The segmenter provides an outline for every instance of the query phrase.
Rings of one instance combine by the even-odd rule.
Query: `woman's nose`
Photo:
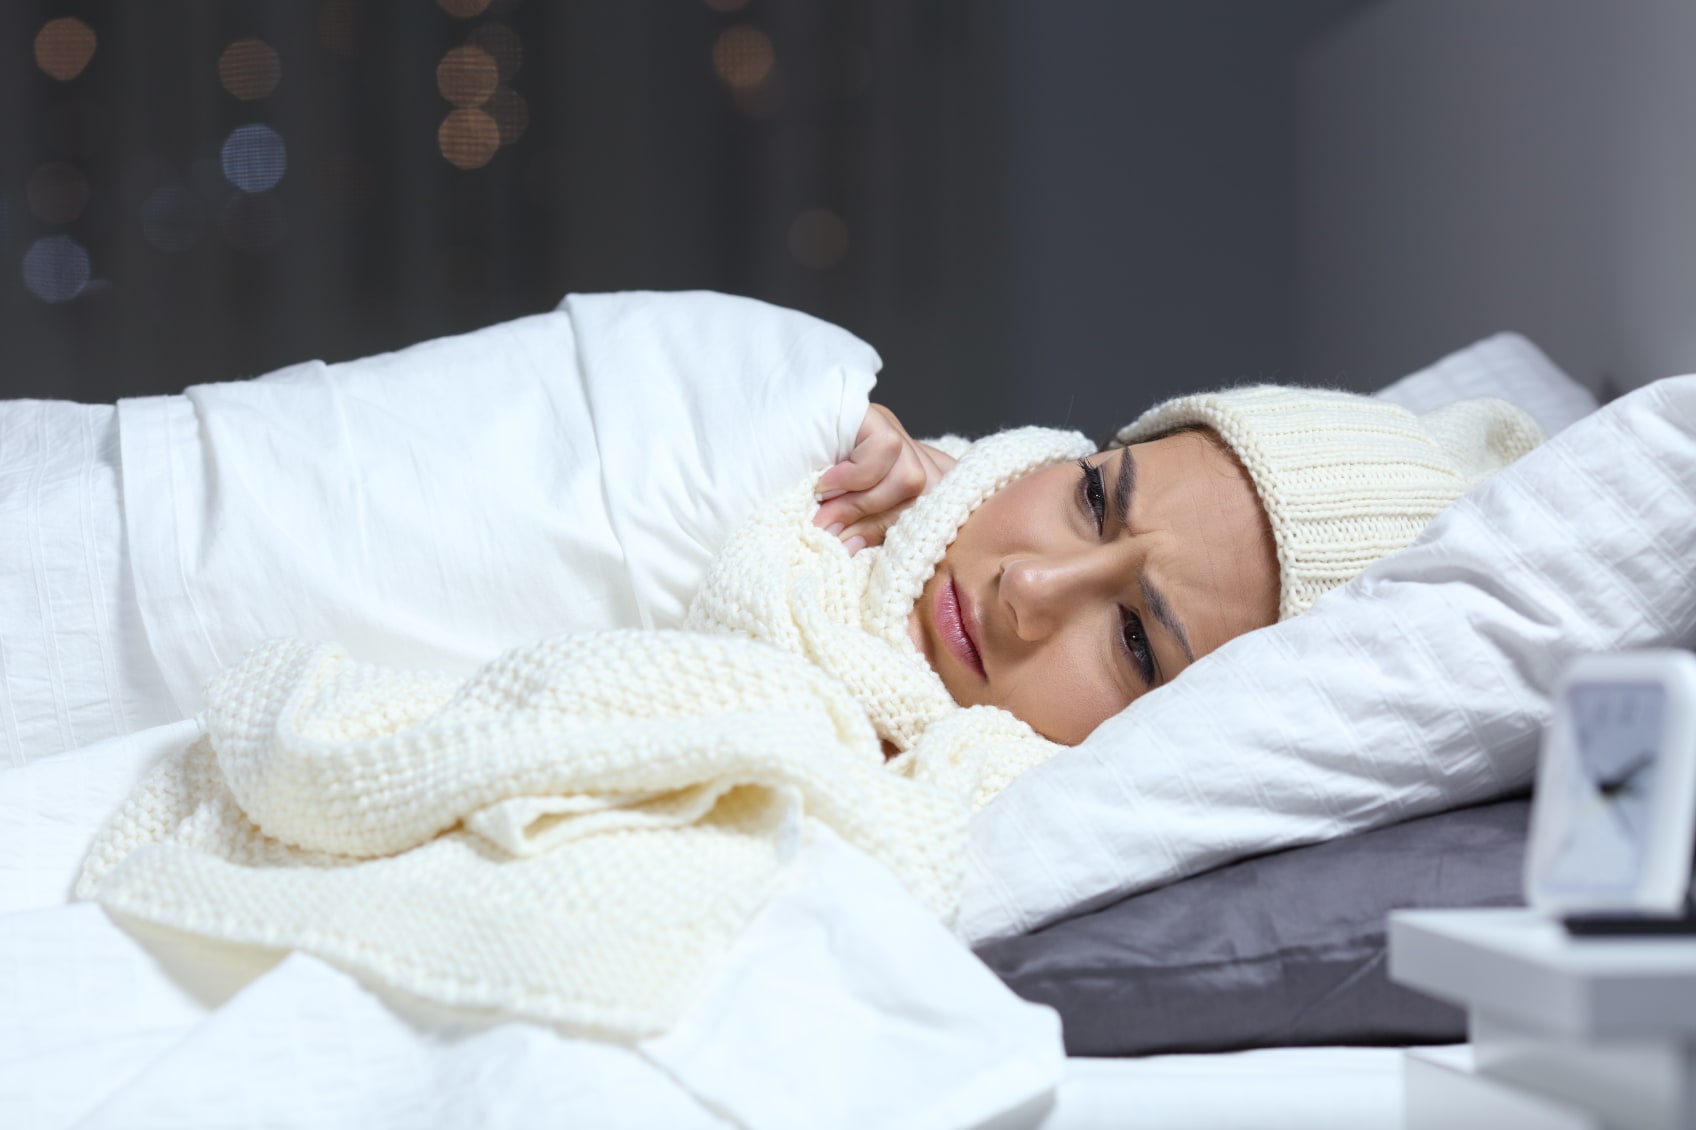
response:
[[[1045,555],[1016,558],[1004,562],[1000,580],[1000,595],[1017,636],[1029,643],[1049,637],[1063,623],[1067,615],[1078,609],[1090,593],[1101,584],[1104,563],[1093,560],[1089,554]]]

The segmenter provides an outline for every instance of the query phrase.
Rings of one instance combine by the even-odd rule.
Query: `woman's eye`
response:
[[[1137,613],[1129,609],[1121,608],[1121,636],[1123,646],[1146,686],[1153,687],[1156,676],[1155,662],[1152,648],[1141,620]]]
[[[1082,501],[1091,516],[1098,534],[1103,530],[1105,519],[1105,495],[1102,476],[1098,468],[1092,466],[1083,458],[1077,462],[1081,472],[1079,491]]]

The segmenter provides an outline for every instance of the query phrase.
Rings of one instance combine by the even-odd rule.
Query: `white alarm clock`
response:
[[[1696,654],[1670,649],[1587,656],[1574,661],[1561,679],[1541,749],[1525,868],[1525,892],[1530,906],[1563,916],[1575,932],[1622,932],[1640,928],[1696,929],[1691,919],[1692,852],[1696,837]]]

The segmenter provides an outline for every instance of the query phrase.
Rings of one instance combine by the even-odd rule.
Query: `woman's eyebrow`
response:
[[[1146,577],[1141,577],[1139,583],[1145,602],[1150,613],[1176,640],[1184,652],[1187,662],[1194,663],[1194,655],[1185,630],[1162,593],[1149,582]]]
[[[1129,446],[1122,448],[1123,454],[1120,467],[1114,484],[1112,501],[1116,512],[1128,531],[1129,527],[1129,512],[1135,488],[1137,475],[1137,467]]]
[[[1181,646],[1187,662],[1194,663],[1194,655],[1184,627],[1161,592],[1144,576],[1139,579],[1139,585],[1149,612]],[[1136,485],[1137,469],[1131,450],[1129,446],[1123,448],[1120,467],[1113,488],[1113,505],[1121,522],[1129,533],[1129,513]]]

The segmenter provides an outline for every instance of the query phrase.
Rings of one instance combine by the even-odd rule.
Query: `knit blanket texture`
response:
[[[709,572],[682,631],[629,630],[562,635],[509,651],[464,679],[358,663],[335,645],[283,639],[261,646],[208,685],[203,738],[156,766],[94,841],[76,891],[116,913],[224,941],[313,953],[384,985],[444,1004],[485,1008],[625,1039],[665,1029],[758,908],[794,874],[808,820],[817,820],[889,867],[915,897],[945,922],[957,907],[968,813],[1058,748],[999,708],[957,706],[909,639],[906,623],[921,590],[971,509],[1016,476],[1092,450],[1082,435],[1027,427],[956,447],[960,462],[894,524],[883,545],[850,557],[837,540],[810,524],[817,505],[811,478],[775,499],[731,538]],[[886,763],[882,740],[902,751]]]

